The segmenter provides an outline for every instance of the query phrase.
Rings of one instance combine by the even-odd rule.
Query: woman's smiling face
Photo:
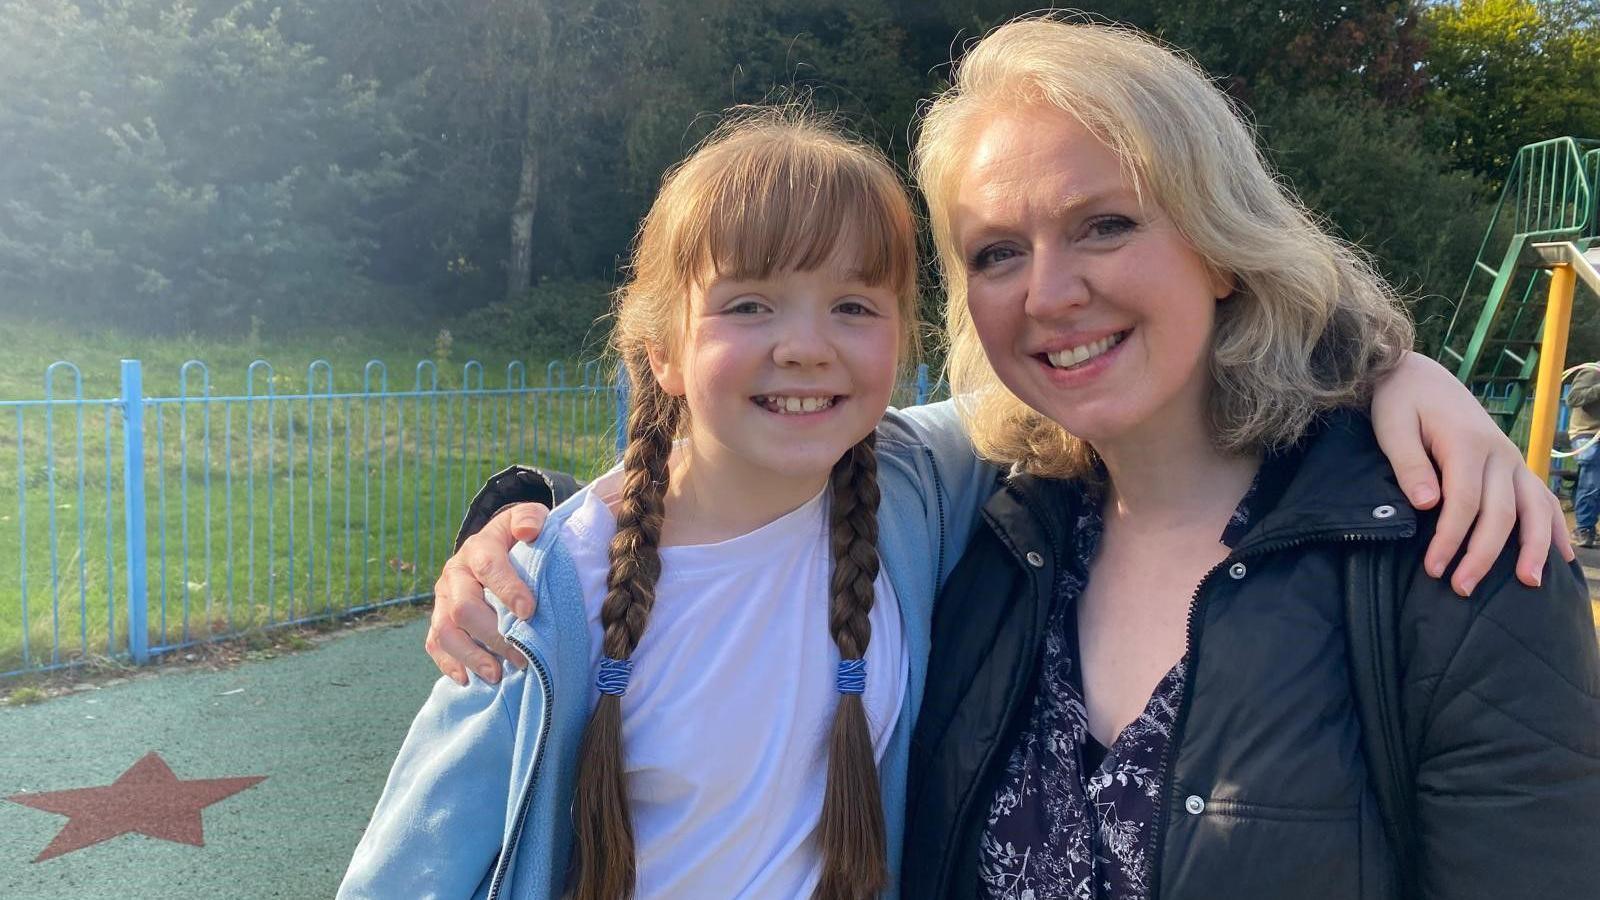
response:
[[[1147,195],[1143,204],[1117,155],[1073,117],[1051,107],[1032,106],[993,117],[978,126],[957,190],[951,221],[966,264],[967,302],[985,352],[998,377],[1020,400],[1102,451],[1125,442],[1160,441],[1174,426],[1179,434],[1204,425],[1209,356],[1217,301],[1231,293],[1230,280],[1211,269]]]

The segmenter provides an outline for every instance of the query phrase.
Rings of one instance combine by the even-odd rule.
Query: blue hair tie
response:
[[[633,667],[632,659],[616,659],[607,657],[602,659],[596,678],[596,685],[600,693],[621,697],[626,691]]]
[[[841,660],[838,665],[837,674],[837,691],[842,694],[862,694],[865,688],[866,678],[866,664],[864,658]]]

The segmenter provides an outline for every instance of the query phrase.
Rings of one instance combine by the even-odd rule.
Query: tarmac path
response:
[[[438,675],[421,648],[425,617],[402,624],[350,630],[313,649],[217,671],[175,669],[22,707],[0,708],[0,899],[19,900],[88,896],[182,900],[186,898],[331,898],[365,826],[408,725]]]

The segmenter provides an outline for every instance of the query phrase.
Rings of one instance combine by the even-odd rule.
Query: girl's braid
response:
[[[607,594],[600,613],[604,630],[603,651],[608,658],[627,659],[636,647],[647,624],[661,570],[659,542],[664,519],[664,498],[669,478],[668,464],[682,402],[662,391],[648,369],[631,377],[640,387],[635,390],[634,407],[629,416],[629,439],[623,457],[623,486],[617,516],[617,529],[609,547],[610,567],[607,578]]]
[[[822,874],[814,896],[818,900],[866,900],[879,894],[887,884],[886,834],[875,754],[861,693],[840,693],[830,740],[827,778],[821,822]],[[874,583],[879,571],[877,515],[880,496],[876,478],[875,434],[870,434],[842,457],[832,470],[830,508],[833,567],[830,588],[830,630],[844,660],[862,659],[871,640],[870,614],[875,598]],[[896,677],[897,673],[879,673],[878,677]]]
[[[879,493],[875,450],[876,436],[874,432],[854,446],[835,465],[831,473],[830,535],[833,563],[830,587],[830,630],[844,659],[855,659],[863,656],[872,635],[868,616],[875,599],[874,584],[880,565],[877,546]]]
[[[669,478],[668,461],[681,416],[682,402],[664,393],[641,355],[628,361],[629,376],[634,390],[627,446],[623,458],[623,488],[617,516],[617,531],[611,543],[606,596],[601,609],[604,655],[614,660],[629,660],[647,626],[660,572],[659,542],[664,518],[664,498]],[[578,871],[575,895],[578,900],[619,900],[632,896],[636,880],[636,856],[623,769],[621,699],[618,694],[602,693],[583,737],[573,808]]]

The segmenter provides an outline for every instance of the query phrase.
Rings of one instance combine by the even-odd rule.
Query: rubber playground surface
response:
[[[338,634],[315,648],[212,672],[179,667],[24,706],[0,708],[0,899],[17,900],[90,896],[137,898],[331,898],[382,788],[392,757],[438,674],[421,649],[425,617],[399,625],[367,627]]]

